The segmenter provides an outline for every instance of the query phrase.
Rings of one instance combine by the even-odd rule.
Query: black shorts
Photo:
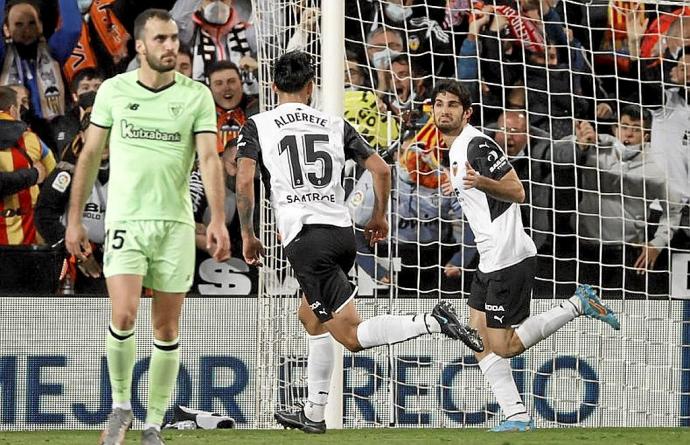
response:
[[[348,273],[354,265],[356,254],[356,248],[353,227],[339,227],[327,225],[305,225],[297,237],[285,247],[285,252],[301,288],[305,295],[310,307],[321,322],[326,322],[332,318],[332,313],[341,310],[355,295],[356,288],[348,281]]]
[[[530,316],[530,304],[536,269],[536,257],[529,257],[514,265],[489,273],[484,273],[478,270],[475,273],[468,302],[469,307],[485,312],[487,328],[508,328],[519,324]]]

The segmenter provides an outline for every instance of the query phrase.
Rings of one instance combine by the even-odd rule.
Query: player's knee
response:
[[[154,337],[159,340],[164,341],[171,341],[177,338],[179,334],[178,326],[176,325],[166,325],[154,327]]]
[[[358,352],[363,350],[362,346],[359,343],[356,337],[353,338],[349,337],[345,339],[341,343],[347,350],[354,353],[354,352]]]
[[[134,328],[136,323],[136,311],[123,311],[125,312],[113,313],[111,319],[111,323],[114,328],[121,331],[128,331]]]

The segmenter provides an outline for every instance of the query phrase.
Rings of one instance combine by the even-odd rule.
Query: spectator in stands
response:
[[[397,30],[383,27],[378,27],[370,32],[367,37],[366,44],[366,52],[369,68],[374,75],[372,80],[374,89],[380,93],[384,92],[388,90],[391,77],[390,72],[392,60],[403,52],[404,48],[404,40],[401,32]]]
[[[392,81],[390,85],[387,97],[391,111],[397,115],[408,113],[421,107],[422,102],[426,99],[426,86],[424,82],[425,74],[415,67],[410,67],[410,60],[409,56],[405,54],[401,54],[392,60],[391,69]]]
[[[402,145],[398,172],[397,193],[398,199],[394,200],[392,224],[397,224],[397,230],[391,233],[397,234],[398,252],[402,260],[403,271],[399,274],[399,285],[406,288],[431,291],[440,287],[441,270],[451,259],[457,250],[457,242],[453,238],[453,226],[449,223],[455,219],[460,219],[461,209],[451,190],[445,190],[444,185],[449,183],[448,165],[448,150],[443,143],[433,122],[427,122],[419,132],[411,131],[406,134]]]
[[[364,68],[364,64],[355,52],[351,50],[346,50],[346,58],[344,74],[345,86],[346,88],[357,89],[370,85],[369,73]]]
[[[215,102],[218,126],[218,138],[217,149],[220,154],[226,149],[227,143],[237,137],[240,129],[249,117],[258,112],[258,98],[247,94],[243,91],[243,87],[240,70],[234,63],[228,60],[222,60],[209,65],[207,74],[211,91]]]
[[[11,1],[6,9],[5,0],[0,0],[0,20],[4,25],[5,37],[10,40],[6,43],[4,39],[0,39],[0,60],[2,60],[2,71],[0,75],[0,85],[23,83],[29,90],[34,114],[47,120],[51,120],[57,116],[64,114],[66,89],[62,80],[61,67],[69,57],[77,42],[81,31],[81,17],[76,0],[59,0],[61,21],[60,27],[46,40],[38,7],[30,0]]]
[[[27,129],[27,125],[19,120],[19,105],[15,91],[7,87],[0,87],[0,178],[2,182],[2,210],[0,214],[0,245],[36,244],[38,240],[34,223],[34,208],[39,190],[36,183],[55,168],[55,160],[51,152],[41,144],[39,138]],[[30,170],[20,174],[20,170]],[[13,173],[20,175],[5,175]]]
[[[258,86],[257,75],[258,64],[255,58],[257,47],[256,37],[252,25],[241,20],[231,0],[178,0],[172,9],[171,13],[178,25],[180,42],[189,46],[192,53],[193,79],[207,81],[209,66],[215,62],[223,60],[228,60],[236,64],[240,69],[244,92],[248,94],[258,94]]]
[[[29,90],[22,84],[11,84],[7,86],[13,89],[17,94],[20,107],[20,120],[28,125],[30,130],[38,135],[42,143],[48,146],[56,158],[59,156],[53,143],[51,126],[55,121],[50,122],[34,114],[30,104],[31,100]]]
[[[488,126],[487,132],[506,153],[510,162],[523,184],[525,192],[525,200],[521,207],[523,224],[539,251],[551,246],[550,234],[553,228],[551,224],[552,212],[552,169],[558,169],[552,164],[551,149],[551,139],[548,133],[535,127],[528,126],[526,113],[518,110],[505,110],[499,117],[497,122]]]
[[[661,250],[668,245],[680,221],[679,199],[674,189],[668,186],[664,168],[651,154],[649,141],[652,122],[651,114],[637,105],[628,105],[622,109],[613,135],[597,133],[590,122],[577,121],[575,134],[556,143],[553,148],[560,158],[577,162],[582,171],[582,194],[578,208],[577,221],[580,243],[580,259],[585,260],[580,266],[580,281],[601,285],[605,288],[624,289],[632,291],[647,291],[664,289],[667,276],[663,273],[653,271]],[[655,230],[650,219],[650,209],[659,206],[663,213]],[[654,285],[647,289],[640,273],[649,273]]]
[[[82,262],[70,254],[64,261],[61,288],[72,286],[72,291],[84,294],[102,294],[106,291],[104,279],[101,274],[105,239],[105,210],[107,206],[107,185],[109,177],[108,149],[104,148],[101,165],[91,193],[86,201],[83,217],[93,254]],[[91,105],[84,110],[84,115],[79,130],[64,153],[63,159],[42,185],[35,210],[35,224],[39,233],[48,244],[54,245],[64,240],[68,205],[74,169],[84,144],[84,133],[89,123]]]
[[[52,135],[51,139],[57,152],[62,160],[65,149],[72,144],[75,138],[82,130],[86,111],[92,107],[94,102],[96,93],[102,83],[105,79],[103,73],[96,69],[88,68],[79,71],[75,76],[71,84],[71,93],[73,104],[71,108],[62,116],[55,119],[51,126],[51,131]]]
[[[441,77],[449,77],[455,75],[453,62],[454,52],[451,33],[444,29],[442,25],[446,16],[446,0],[427,0],[423,2],[411,0],[359,0],[346,3],[346,36],[349,42],[362,42],[368,34],[374,33],[381,28],[395,29],[401,36],[401,41],[406,43],[406,51],[409,55],[413,64],[422,67],[425,72],[432,72]],[[397,51],[403,51],[402,47]]]
[[[185,45],[180,45],[177,58],[176,67],[176,71],[190,78],[192,77],[193,73],[193,57],[190,48]]]
[[[653,109],[653,119],[651,131],[651,150],[659,164],[663,167],[669,181],[669,185],[679,196],[682,203],[687,204],[690,200],[690,131],[687,124],[690,119],[690,45],[687,40],[678,35],[666,36],[669,42],[675,42],[672,49],[668,44],[662,56],[645,59],[637,58],[644,52],[640,49],[644,30],[643,26],[634,26],[633,23],[640,23],[634,12],[628,16],[628,35],[631,57],[631,65],[630,74],[623,84],[624,100],[637,102]],[[684,217],[682,224],[686,241],[690,246],[690,223]],[[639,80],[635,79],[641,79],[644,83],[644,88],[638,88]],[[678,19],[681,24],[674,32],[679,33],[683,22]]]
[[[388,109],[385,101],[371,87],[371,72],[355,52],[348,50],[346,54],[344,103],[344,117],[367,141],[369,145],[378,150],[387,149],[390,143],[398,138],[399,123],[394,119],[389,123],[387,113]]]

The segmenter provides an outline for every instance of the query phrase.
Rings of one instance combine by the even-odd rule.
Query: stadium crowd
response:
[[[523,220],[540,252],[536,293],[570,295],[576,281],[600,285],[605,295],[669,297],[669,252],[690,251],[690,228],[687,205],[690,192],[690,108],[687,95],[690,78],[690,6],[662,6],[655,2],[550,0],[355,0],[346,2],[345,117],[394,168],[391,245],[372,251],[359,231],[359,265],[383,285],[394,281],[401,289],[435,295],[438,288],[451,293],[469,282],[463,274],[477,267],[474,239],[449,186],[447,152],[430,116],[429,94],[436,79],[459,78],[470,90],[476,107],[472,123],[493,137],[504,150],[525,187],[527,199],[522,208]],[[131,37],[134,18],[150,6],[170,10],[178,25],[181,45],[176,70],[209,86],[216,104],[219,154],[223,158],[227,180],[226,206],[234,256],[242,257],[234,200],[236,137],[247,118],[258,111],[259,47],[255,19],[249,0],[0,0],[4,37],[0,42],[0,192],[0,246],[59,246],[64,235],[65,211],[72,177],[97,89],[105,78],[138,67]],[[104,235],[103,218],[107,204],[108,163],[106,155],[84,214],[96,255],[86,264],[52,255],[63,293],[102,291],[99,263]],[[296,19],[286,49],[306,48],[318,42],[318,0],[296,2],[284,12]],[[373,201],[371,179],[353,166],[348,201],[355,225],[367,220],[367,207]],[[196,168],[189,179],[202,258],[206,206],[200,174]],[[22,270],[4,266],[19,254],[15,247],[1,247],[2,281]],[[401,258],[401,268],[394,277],[386,250]]]

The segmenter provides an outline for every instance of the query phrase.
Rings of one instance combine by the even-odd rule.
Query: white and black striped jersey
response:
[[[364,160],[374,152],[351,125],[339,117],[331,116],[306,105],[298,103],[285,103],[272,110],[252,116],[244,125],[238,138],[238,158],[245,157],[255,160],[261,169],[263,184],[269,189],[271,205],[275,213],[278,229],[284,245],[289,244],[301,230],[304,224],[322,224],[343,227],[352,226],[348,210],[344,202],[344,190],[342,186],[342,173],[347,159]]]
[[[500,147],[490,138],[472,126],[467,124],[451,146],[449,156],[451,179],[455,193],[463,209],[463,213],[467,219],[474,234],[478,251],[480,255],[479,270],[488,273],[514,265],[526,258],[536,255],[536,248],[534,243],[524,230],[520,210],[518,204],[498,200],[475,188],[463,189],[463,178],[466,174],[466,160],[481,175],[498,181],[513,168]]]

